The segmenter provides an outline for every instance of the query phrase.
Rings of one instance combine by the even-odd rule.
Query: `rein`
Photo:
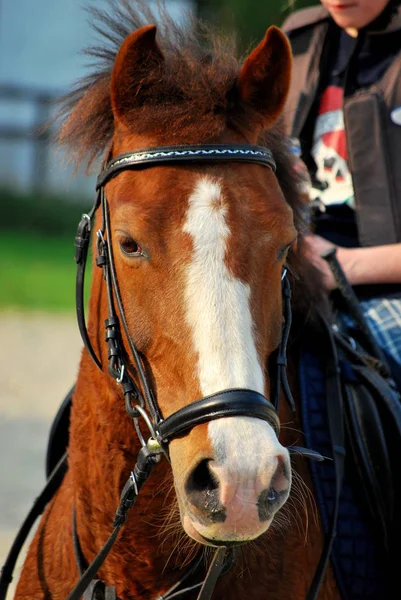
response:
[[[66,600],[79,600],[84,593],[85,600],[97,597],[97,580],[93,581],[111,549],[140,491],[162,454],[169,460],[169,441],[189,432],[196,425],[229,416],[246,416],[264,420],[272,426],[278,437],[280,429],[279,410],[281,386],[293,411],[295,406],[287,379],[287,346],[291,323],[291,290],[285,269],[282,276],[283,312],[283,330],[276,360],[276,370],[272,378],[273,395],[271,401],[256,391],[248,389],[228,389],[200,399],[164,418],[140,354],[131,338],[118,285],[111,242],[111,225],[105,186],[110,180],[125,170],[138,170],[168,164],[181,164],[227,162],[244,162],[258,164],[275,172],[276,166],[272,152],[262,146],[227,144],[160,147],[140,150],[120,155],[107,162],[97,180],[95,202],[90,212],[83,215],[78,226],[75,242],[75,259],[77,266],[76,289],[76,308],[78,324],[82,339],[91,357],[100,370],[104,367],[92,346],[86,326],[84,307],[84,278],[91,233],[92,220],[100,207],[102,214],[102,228],[97,232],[96,265],[102,269],[107,291],[108,315],[105,324],[108,349],[108,372],[121,388],[128,416],[132,418],[141,445],[136,464],[121,493],[120,504],[115,513],[112,534],[82,576]],[[224,559],[228,548],[222,546],[217,549],[203,583],[176,592],[177,588],[197,569],[191,567],[190,571],[162,597],[166,600],[201,587],[197,600],[209,600],[219,577],[227,563]],[[20,547],[6,560],[1,583],[7,589]],[[313,450],[292,446],[289,451],[313,460],[323,460],[322,456]],[[48,492],[40,496],[40,512],[31,511],[31,517],[39,515],[50,498]],[[140,418],[144,421],[151,436],[145,440],[139,425]],[[123,344],[122,329],[129,345],[129,355]],[[80,547],[74,525],[74,548]],[[107,588],[106,597],[111,598],[110,591],[115,588]],[[317,577],[320,583],[325,570]],[[61,484],[62,475],[56,479]],[[0,593],[0,600],[6,597]]]

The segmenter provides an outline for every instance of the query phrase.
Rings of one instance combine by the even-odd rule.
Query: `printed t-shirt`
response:
[[[347,93],[353,94],[359,89],[370,86],[381,78],[397,53],[401,50],[399,35],[387,35],[385,45],[380,36],[366,35],[358,49],[358,41],[341,29],[338,36],[338,45],[331,57],[332,68],[326,74],[326,84],[320,96],[314,130],[312,149],[311,153],[317,168],[315,179],[319,184],[312,188],[311,198],[318,199],[324,209],[316,219],[315,232],[338,245],[348,247],[359,247],[352,177],[348,167],[348,158],[343,111],[345,81],[347,77]],[[400,285],[357,286],[356,291],[360,297],[400,294]],[[356,57],[352,56],[355,50]]]

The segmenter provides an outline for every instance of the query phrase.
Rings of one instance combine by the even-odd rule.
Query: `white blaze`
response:
[[[198,373],[201,392],[205,396],[230,388],[245,388],[264,393],[264,376],[258,357],[253,334],[253,324],[250,306],[250,286],[235,278],[225,264],[226,247],[230,232],[226,219],[228,210],[219,184],[207,177],[199,180],[189,199],[189,205],[184,230],[191,236],[193,244],[193,256],[187,271],[185,292],[186,316],[192,332],[194,347],[198,354]],[[217,456],[229,463],[229,468],[255,473],[262,465],[261,448],[266,451],[268,460],[274,456],[271,451],[281,447],[270,425],[260,420],[243,417],[212,420],[208,426],[209,436]]]
[[[184,231],[190,234],[193,242],[193,257],[188,269],[185,293],[187,318],[193,332],[193,341],[199,357],[199,376],[202,395],[208,395],[221,390],[234,387],[251,388],[263,394],[264,388],[263,374],[258,359],[252,331],[253,327],[249,303],[250,287],[234,277],[227,268],[225,261],[226,245],[230,232],[226,222],[227,208],[224,203],[220,186],[212,180],[204,178],[199,181],[189,200],[189,205]]]

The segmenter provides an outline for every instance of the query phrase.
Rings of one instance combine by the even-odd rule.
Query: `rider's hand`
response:
[[[331,270],[326,261],[321,256],[334,247],[336,248],[336,256],[347,278],[351,285],[353,284],[353,275],[355,267],[355,255],[352,249],[336,246],[322,237],[315,235],[309,235],[305,237],[306,255],[317,268],[322,272],[324,285],[327,290],[331,290],[335,289],[337,285]]]

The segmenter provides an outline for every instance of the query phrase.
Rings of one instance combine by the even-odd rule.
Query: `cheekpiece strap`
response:
[[[272,152],[265,147],[253,145],[227,145],[223,144],[219,145],[198,145],[164,146],[140,150],[120,155],[109,162],[101,172],[97,180],[96,190],[102,187],[119,172],[127,169],[157,166],[168,163],[184,163],[215,162],[221,161],[254,163],[269,167],[275,173],[276,165]]]

